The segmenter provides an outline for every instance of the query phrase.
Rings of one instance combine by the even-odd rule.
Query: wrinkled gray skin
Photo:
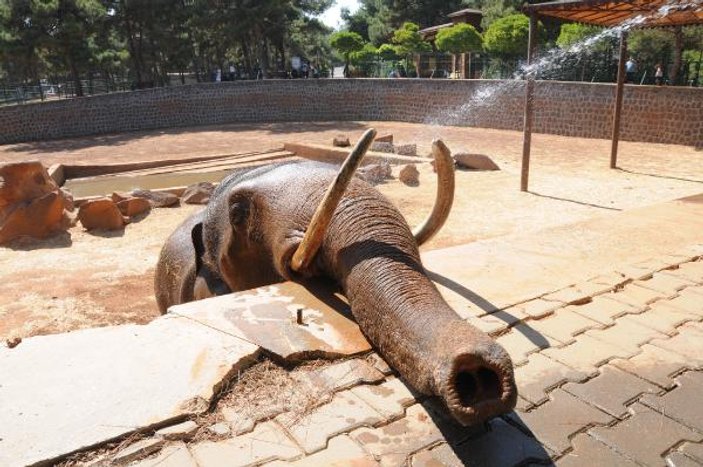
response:
[[[464,321],[448,306],[426,274],[420,260],[417,244],[404,218],[388,200],[370,185],[354,178],[337,208],[321,248],[305,277],[326,276],[336,281],[348,298],[352,312],[364,333],[382,355],[414,389],[425,394],[440,396],[456,419],[467,426],[512,410],[517,400],[511,361],[505,351],[486,335]],[[161,312],[165,312],[169,306],[232,291],[239,291],[287,280],[300,280],[304,278],[290,269],[289,262],[327,188],[336,175],[334,166],[305,162],[262,168],[228,177],[216,189],[205,211],[186,220],[167,241],[162,251],[156,273],[156,293]]]

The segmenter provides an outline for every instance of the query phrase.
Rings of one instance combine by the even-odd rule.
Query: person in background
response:
[[[626,77],[626,83],[635,83],[635,75],[637,71],[637,66],[636,61],[631,56],[627,61],[625,65]]]
[[[656,68],[655,75],[655,84],[658,86],[662,86],[664,83],[664,74],[663,69],[661,64],[657,64],[655,68]]]

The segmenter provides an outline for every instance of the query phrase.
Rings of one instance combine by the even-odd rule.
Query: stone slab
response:
[[[177,316],[165,316],[145,326],[131,325],[91,329],[62,334],[29,338],[13,349],[0,348],[0,374],[13,376],[0,382],[0,400],[12,402],[0,404],[0,465],[9,466],[46,462],[57,457],[104,442],[137,430],[153,426],[175,418],[199,413],[205,410],[220,384],[230,374],[248,364],[259,353],[259,348],[234,336],[214,330]]]
[[[314,356],[337,357],[352,355],[369,351],[371,347],[352,318],[345,298],[330,287],[320,284],[305,286],[290,282],[171,307],[168,314],[187,318],[205,326],[249,341],[285,359],[300,360]],[[302,310],[303,324],[296,324],[297,310]]]

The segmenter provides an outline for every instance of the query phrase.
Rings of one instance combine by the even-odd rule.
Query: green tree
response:
[[[399,57],[395,46],[386,43],[381,45],[378,49],[378,55],[382,60],[387,61],[397,60]]]
[[[378,54],[378,49],[368,42],[362,49],[351,54],[351,63],[365,76],[371,76],[377,64]]]
[[[456,72],[456,55],[461,54],[475,52],[482,50],[482,39],[480,35],[473,26],[466,24],[457,24],[451,27],[442,29],[438,32],[435,40],[435,44],[438,50],[452,54],[452,63],[453,73]],[[464,68],[462,64],[462,77]]]
[[[487,51],[500,57],[513,59],[526,55],[529,33],[529,20],[527,16],[520,14],[514,14],[499,19],[491,24],[484,34],[484,47]],[[538,33],[543,32],[543,28],[540,24]]]
[[[573,45],[584,41],[600,32],[600,28],[593,26],[576,23],[566,23],[561,25],[560,32],[555,44],[562,49],[567,49]]]
[[[431,45],[423,40],[419,31],[419,27],[416,23],[406,22],[398,29],[393,34],[392,41],[396,46],[397,53],[405,58],[407,63],[412,56],[414,64],[416,76],[419,77],[420,75],[419,67],[420,63],[418,54],[431,51]]]
[[[330,42],[331,46],[335,49],[344,57],[345,63],[344,75],[348,78],[351,54],[360,50],[365,46],[362,37],[357,33],[345,31],[339,31],[331,35]]]

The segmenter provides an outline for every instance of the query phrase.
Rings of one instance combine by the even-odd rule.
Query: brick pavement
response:
[[[101,454],[100,461],[107,464],[140,448],[150,455],[132,464],[143,466],[289,465],[331,465],[492,466],[540,464],[575,465],[703,465],[703,405],[700,394],[703,387],[703,262],[699,248],[650,261],[601,276],[502,311],[488,313],[467,319],[490,330],[514,357],[520,399],[517,410],[478,427],[462,428],[451,421],[436,401],[411,392],[375,354],[348,361],[291,370],[290,384],[316,388],[315,396],[306,407],[295,410],[285,403],[271,410],[247,411],[246,407],[227,405],[225,396],[211,416],[194,420],[203,430],[217,423],[232,423],[230,434],[193,437],[193,424],[183,424],[132,445]]]

